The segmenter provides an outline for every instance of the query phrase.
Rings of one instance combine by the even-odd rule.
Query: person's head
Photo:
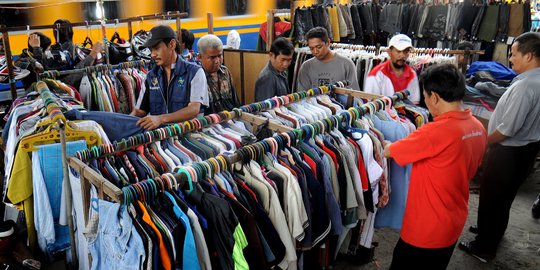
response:
[[[512,45],[511,50],[511,56],[509,60],[512,65],[512,69],[518,73],[522,73],[535,68],[540,67],[540,33],[534,32],[528,32],[522,34],[515,39]]]
[[[69,20],[63,19],[59,19],[54,22],[53,32],[57,43],[62,43],[71,42],[73,38],[73,29],[71,25]]]
[[[197,45],[200,56],[201,63],[204,70],[209,73],[214,73],[218,71],[221,66],[222,62],[223,48],[223,44],[221,40],[216,36],[211,34],[207,34],[199,39]]]
[[[292,42],[286,38],[280,37],[275,40],[271,45],[269,55],[271,64],[278,72],[282,72],[288,69],[288,68],[292,62],[293,52],[294,54],[294,48]]]
[[[159,25],[154,27],[150,30],[149,34],[144,46],[150,49],[152,58],[158,66],[169,66],[176,62],[176,54],[181,52],[180,49],[180,45],[176,39],[176,33],[170,26],[164,25]]]
[[[34,32],[29,35],[34,35],[34,34],[39,36],[40,40],[40,46],[44,52],[50,46],[52,42],[50,38],[44,34],[40,32]],[[28,47],[30,50],[31,46],[30,43],[28,41]]]
[[[184,49],[191,50],[193,50],[192,49],[194,42],[195,39],[193,33],[186,29],[182,28],[181,30],[182,44],[182,52]]]
[[[402,69],[406,65],[406,61],[414,48],[413,48],[411,40],[409,37],[403,34],[399,34],[394,36],[390,39],[388,53],[391,63],[395,69]]]
[[[472,50],[474,49],[474,45],[470,42],[466,41],[462,41],[464,42],[459,43],[457,47],[455,48],[458,50]],[[459,67],[461,65],[468,64],[470,63],[465,62],[465,58],[463,54],[457,54],[457,59]],[[470,59],[469,60],[470,62]]]
[[[309,30],[306,34],[306,39],[308,43],[309,48],[314,57],[321,61],[328,59],[331,54],[330,45],[330,41],[327,30],[322,27],[316,27]]]
[[[422,87],[426,105],[433,116],[439,116],[441,107],[448,103],[461,102],[465,94],[466,88],[464,75],[460,72],[456,66],[452,64],[440,64],[429,67],[423,71],[419,78],[419,82]]]

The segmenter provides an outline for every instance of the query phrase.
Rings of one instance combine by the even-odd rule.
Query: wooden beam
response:
[[[347,95],[364,99],[372,100],[374,99],[378,99],[384,97],[383,95],[368,93],[356,90],[349,89],[343,88],[335,88],[333,91],[334,93],[339,94]]]

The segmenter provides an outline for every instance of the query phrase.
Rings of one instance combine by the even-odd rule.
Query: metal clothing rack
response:
[[[108,54],[108,43],[105,31],[106,25],[108,23],[127,23],[128,27],[129,38],[131,41],[132,35],[132,22],[156,19],[161,19],[165,20],[172,19],[176,19],[176,26],[177,38],[181,45],[181,24],[180,19],[188,17],[188,14],[184,12],[182,13],[178,12],[174,13],[167,12],[169,13],[139,16],[121,19],[107,20],[106,19],[95,21],[78,22],[66,24],[45,25],[23,26],[18,26],[8,27],[5,25],[0,25],[0,32],[2,32],[4,47],[8,70],[8,75],[10,87],[11,97],[13,101],[17,98],[16,83],[14,72],[14,68],[9,38],[9,32],[16,31],[24,31],[45,29],[49,29],[62,26],[70,26],[75,27],[100,25],[102,29],[106,62],[107,64],[109,63]]]
[[[468,49],[462,50],[455,50],[436,48],[415,48],[413,53],[422,53],[435,55],[436,54],[460,55],[464,55],[464,63],[468,63],[472,55],[481,55],[485,54],[485,50],[472,50]],[[338,48],[354,50],[363,50],[373,52],[377,55],[389,49],[387,47],[367,46],[354,44],[336,43],[331,43],[330,46],[332,48]],[[467,64],[459,66],[463,74],[466,74]]]
[[[353,121],[364,115],[366,111],[379,110],[391,105],[400,100],[406,99],[409,95],[408,91],[395,93],[392,97],[385,97],[377,99],[357,107],[353,107],[338,114],[317,122],[305,125],[299,128],[285,132],[263,140],[254,144],[242,147],[233,154],[229,156],[219,155],[204,161],[192,164],[191,168],[197,167],[205,172],[207,168],[211,170],[211,174],[216,173],[231,167],[230,165],[244,160],[248,157],[253,160],[262,152],[267,152],[267,145],[282,145],[286,143],[296,145],[296,143],[306,138],[311,138],[316,135],[323,133],[338,126],[344,121]],[[118,203],[128,203],[125,198],[130,198],[124,191],[115,186],[92,169],[81,160],[75,157],[71,157],[69,161],[71,167],[78,171],[81,179],[83,198],[83,204],[86,214],[89,206],[90,183],[94,185],[98,190],[98,195],[100,199],[108,199]],[[175,184],[188,182],[187,170],[181,169],[179,173],[169,173],[162,175],[159,179],[163,188],[173,188],[177,186],[176,184],[167,185],[162,182],[169,181],[173,178]],[[132,185],[139,185],[139,183]]]
[[[60,135],[61,150],[62,156],[63,180],[63,186],[65,194],[67,218],[68,223],[71,252],[72,262],[76,267],[78,264],[78,259],[75,246],[75,241],[73,219],[72,212],[73,208],[72,199],[72,192],[69,177],[67,153],[67,144],[65,128],[67,124],[67,121],[60,109],[60,107],[56,101],[52,99],[52,95],[45,82],[40,81],[35,85],[40,95],[44,101],[44,105],[46,106],[47,112]]]
[[[102,64],[78,69],[57,71],[59,70],[49,70],[39,74],[40,78],[56,78],[65,75],[77,74],[84,73],[115,69],[117,68],[121,69],[144,66],[153,62],[152,60],[138,60],[136,61],[125,62],[113,65],[107,64]]]

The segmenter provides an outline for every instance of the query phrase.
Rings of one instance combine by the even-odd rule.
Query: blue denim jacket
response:
[[[91,219],[87,225],[86,234],[92,259],[91,269],[114,269],[135,270],[142,269],[145,256],[145,251],[142,238],[138,233],[135,228],[125,206],[115,203],[99,200],[98,217],[99,220]]]

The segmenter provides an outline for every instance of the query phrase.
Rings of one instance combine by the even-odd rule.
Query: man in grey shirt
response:
[[[330,41],[328,35],[327,30],[321,27],[315,27],[307,32],[306,37],[310,50],[314,57],[304,62],[299,70],[298,79],[298,85],[297,90],[302,91],[328,84],[335,83],[339,81],[347,81],[350,83],[349,87],[356,90],[360,90],[357,78],[355,65],[351,60],[334,52],[330,48]]]
[[[480,198],[478,212],[477,226],[471,226],[470,231],[477,234],[475,241],[459,243],[459,247],[482,261],[486,261],[495,257],[498,245],[504,234],[508,224],[511,205],[520,186],[528,176],[533,166],[540,147],[540,86],[540,33],[528,32],[516,38],[511,48],[512,55],[509,60],[513,63],[512,68],[519,74],[499,101],[490,121],[488,129],[489,134],[488,141],[490,148],[485,158],[484,173],[480,181]]]
[[[267,65],[260,73],[255,85],[255,101],[261,101],[276,96],[280,96],[289,94],[289,87],[287,70],[291,64],[294,51],[293,44],[287,38],[279,37],[272,43],[269,54],[270,58]]]

